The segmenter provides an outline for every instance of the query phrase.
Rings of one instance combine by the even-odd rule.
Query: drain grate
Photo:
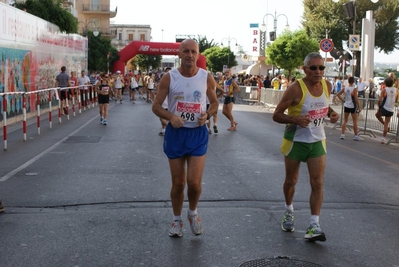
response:
[[[324,267],[321,265],[305,261],[288,259],[284,258],[273,258],[271,259],[261,259],[251,260],[243,263],[238,267],[263,267],[267,266],[278,267]]]
[[[70,136],[63,142],[66,143],[99,143],[101,136]]]

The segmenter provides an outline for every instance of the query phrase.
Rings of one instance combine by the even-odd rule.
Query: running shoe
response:
[[[345,139],[345,135],[343,134],[341,134],[340,137],[341,140],[344,140]]]
[[[364,140],[364,139],[357,135],[356,134],[353,138],[354,141],[360,141]]]
[[[164,132],[161,131],[161,133],[160,131],[158,135],[160,136],[164,136],[165,135]]]
[[[208,129],[208,134],[212,134],[212,130],[210,129]]]
[[[214,132],[214,133],[218,133],[218,129],[216,125],[213,126]]]
[[[5,207],[3,203],[2,199],[0,199],[0,213],[4,212],[5,211]]]
[[[104,119],[101,117],[100,120],[100,124],[103,124]]]
[[[383,138],[385,137],[381,138],[381,144],[385,144],[385,138]]]
[[[107,122],[104,118],[103,123],[103,125],[107,125]]]
[[[169,236],[172,237],[180,237],[182,236],[182,232],[183,222],[179,220],[175,220],[172,224],[172,226],[170,230],[169,231]]]
[[[201,235],[203,232],[203,230],[200,217],[199,217],[197,213],[196,215],[188,215],[188,218],[190,225],[191,230],[194,235]]]
[[[324,232],[321,229],[319,224],[315,223],[309,226],[304,237],[306,241],[326,241],[326,237]]]
[[[284,214],[284,215],[281,226],[283,231],[289,232],[293,232],[295,230],[294,223],[294,216],[292,211],[288,210],[286,210]]]

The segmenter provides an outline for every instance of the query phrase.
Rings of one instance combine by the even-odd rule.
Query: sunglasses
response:
[[[318,69],[321,71],[325,70],[326,67],[322,65],[318,66],[312,65],[313,66],[309,66],[308,68],[313,71],[317,70]]]

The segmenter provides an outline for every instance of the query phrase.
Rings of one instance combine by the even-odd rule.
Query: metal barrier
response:
[[[66,106],[65,114],[68,120],[70,119],[69,114],[69,102],[71,101],[72,112],[73,116],[76,116],[76,111],[75,107],[77,101],[77,109],[80,114],[82,110],[81,95],[80,89],[84,86],[74,86],[76,87],[38,89],[40,90],[28,92],[6,92],[0,93],[0,97],[2,101],[2,114],[3,118],[2,121],[3,131],[4,151],[7,151],[8,147],[7,134],[7,115],[11,111],[18,113],[19,108],[12,106],[21,104],[19,100],[22,100],[22,120],[15,119],[15,122],[22,121],[23,141],[27,141],[27,118],[36,115],[37,133],[40,136],[41,124],[41,109],[48,105],[48,110],[49,128],[52,129],[52,112],[58,109],[58,119],[59,123],[62,123],[61,99],[60,95],[62,90],[68,90],[71,92],[71,96],[69,100],[65,102]],[[94,86],[88,85],[87,86],[88,95],[87,100],[84,93],[82,97],[83,101],[83,110],[97,105],[97,94],[94,90]],[[28,116],[28,104],[31,111],[31,116]],[[57,109],[52,106],[57,103]],[[28,99],[33,100],[34,101],[28,101]]]
[[[376,138],[375,132],[383,132],[383,124],[376,118],[375,114],[378,110],[378,99],[368,98],[359,98],[359,101],[363,108],[359,114],[358,119],[358,123],[359,135],[367,135]],[[275,108],[280,101],[285,91],[279,90],[261,88],[260,102],[254,96],[254,91],[257,91],[257,87],[251,86],[250,87],[244,86],[240,86],[240,92],[237,94],[242,101],[248,103],[256,102],[257,105],[270,109]],[[391,118],[389,125],[389,135],[395,135],[386,142],[387,145],[391,143],[398,143],[399,136],[398,125],[399,120],[397,115],[399,110],[395,105],[394,114]],[[332,128],[341,128],[344,112],[344,108],[343,103],[338,105],[330,104],[340,115],[340,119]],[[353,124],[350,118],[346,126],[348,130],[352,130]]]

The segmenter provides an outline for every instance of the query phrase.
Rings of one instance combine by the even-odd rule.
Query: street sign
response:
[[[360,50],[359,49],[360,37],[360,35],[350,35],[349,38],[349,50],[356,51]]]
[[[326,38],[322,40],[321,39],[320,45],[320,49],[324,52],[329,52],[333,50],[334,46],[333,42],[332,41],[332,40]]]

